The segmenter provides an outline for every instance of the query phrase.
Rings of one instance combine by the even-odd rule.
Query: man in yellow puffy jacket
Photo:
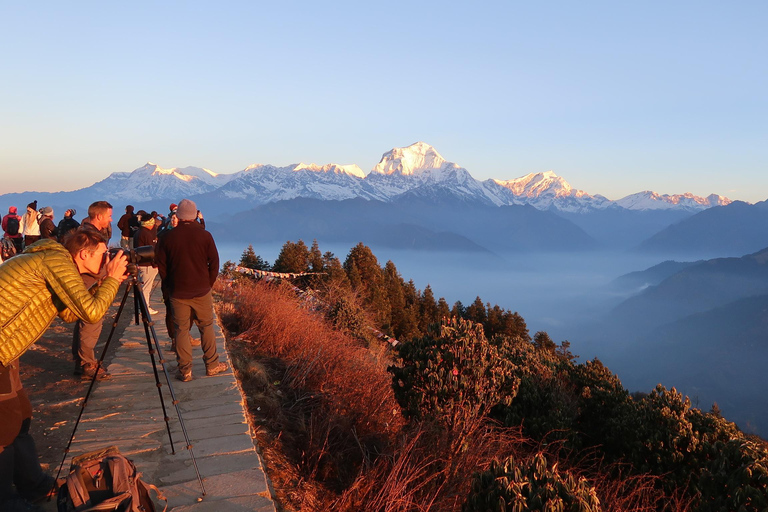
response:
[[[120,283],[125,279],[126,261],[124,254],[110,260],[105,257],[107,246],[98,234],[85,231],[77,231],[68,236],[63,245],[51,240],[42,240],[29,246],[22,254],[0,265],[0,347],[0,449],[0,510],[36,510],[30,502],[43,497],[52,485],[52,478],[44,473],[40,467],[34,442],[28,432],[31,418],[31,406],[19,378],[19,357],[36,341],[40,338],[57,315],[66,321],[84,320],[92,323],[104,316],[116,296]],[[97,273],[105,263],[107,276],[93,294],[86,288],[80,275],[83,272]]]

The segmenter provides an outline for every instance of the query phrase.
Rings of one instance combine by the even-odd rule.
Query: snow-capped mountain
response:
[[[344,165],[330,164],[322,166],[302,163],[283,167],[258,164],[250,166],[232,177],[229,182],[210,194],[209,199],[235,200],[246,201],[251,204],[255,205],[301,197],[328,200],[341,200],[362,197],[366,199],[386,200],[386,196],[378,194],[365,181],[365,173],[356,165]]]
[[[224,185],[231,179],[232,175],[221,175],[206,169],[193,167],[165,169],[152,163],[147,164],[131,172],[116,172],[99,182],[77,192],[86,193],[110,201],[119,201],[133,202],[185,197],[209,192],[217,189]]]
[[[383,154],[381,160],[367,175],[356,165],[327,164],[321,165],[300,163],[283,167],[259,164],[252,165],[234,174],[218,174],[207,169],[195,167],[165,169],[151,162],[131,172],[116,172],[92,186],[77,191],[56,193],[58,204],[84,205],[98,198],[120,205],[131,203],[154,208],[158,201],[178,202],[183,196],[203,201],[207,208],[231,211],[235,208],[248,209],[261,204],[298,198],[341,200],[357,198],[387,202],[408,200],[413,198],[442,203],[453,201],[498,206],[531,205],[538,209],[574,213],[583,213],[610,208],[637,210],[654,210],[663,209],[696,212],[713,206],[730,204],[731,200],[714,194],[702,199],[691,194],[661,195],[648,191],[631,195],[616,201],[575,189],[563,178],[551,171],[532,173],[516,179],[478,181],[461,165],[445,160],[435,148],[424,142],[417,142],[406,147],[395,148]],[[20,202],[24,198],[13,195],[13,201]]]
[[[484,184],[473,178],[467,170],[452,162],[448,162],[431,146],[423,142],[418,142],[405,148],[395,148],[383,155],[380,161],[365,179],[370,185],[391,200],[406,194],[410,197],[416,197],[436,199],[456,198],[465,202],[477,202],[499,206],[507,203],[488,190]]]
[[[733,201],[727,198],[716,194],[712,194],[704,198],[690,193],[671,195],[666,194],[662,195],[651,191],[645,191],[630,195],[616,201],[615,204],[624,208],[632,210],[656,210],[679,209],[694,211],[700,211],[715,206],[724,206],[729,204]]]
[[[581,190],[576,190],[564,179],[551,171],[533,173],[513,180],[488,180],[488,185],[494,184],[511,192],[517,204],[530,204],[539,209],[545,210],[550,209],[575,212],[606,208],[613,203],[602,195],[593,196]]]

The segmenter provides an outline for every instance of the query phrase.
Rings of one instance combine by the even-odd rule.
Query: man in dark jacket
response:
[[[77,229],[81,224],[74,219],[74,217],[76,214],[76,209],[69,209],[65,211],[64,216],[57,226],[58,236],[59,242],[62,242],[65,236],[71,231]]]
[[[160,237],[156,257],[156,261],[163,284],[167,289],[172,307],[173,320],[176,333],[176,355],[178,366],[176,378],[185,382],[192,380],[192,361],[190,329],[193,318],[200,331],[206,373],[209,377],[227,370],[227,364],[219,362],[213,325],[213,314],[212,287],[218,275],[219,261],[218,253],[213,237],[196,222],[197,208],[193,201],[185,199],[179,203],[176,215],[179,221],[178,226]]]

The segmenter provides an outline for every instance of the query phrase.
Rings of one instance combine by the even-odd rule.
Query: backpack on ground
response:
[[[14,236],[18,234],[19,232],[20,225],[18,217],[10,216],[7,220],[6,226],[6,230],[5,230],[8,235]]]
[[[1,244],[1,256],[3,261],[4,261],[16,255],[16,247],[12,239],[7,237],[3,237]]]
[[[91,512],[107,510],[121,512],[155,512],[156,508],[150,496],[150,489],[154,491],[159,499],[165,501],[163,512],[167,509],[167,500],[156,486],[143,482],[133,462],[122,456],[116,446],[111,446],[105,449],[92,452],[73,458],[70,471],[60,488],[57,499],[57,512]]]

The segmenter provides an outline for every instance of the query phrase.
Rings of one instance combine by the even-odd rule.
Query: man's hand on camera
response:
[[[116,279],[120,282],[123,282],[127,278],[126,271],[128,261],[124,252],[120,251],[116,256],[108,260],[105,267],[108,276]]]

